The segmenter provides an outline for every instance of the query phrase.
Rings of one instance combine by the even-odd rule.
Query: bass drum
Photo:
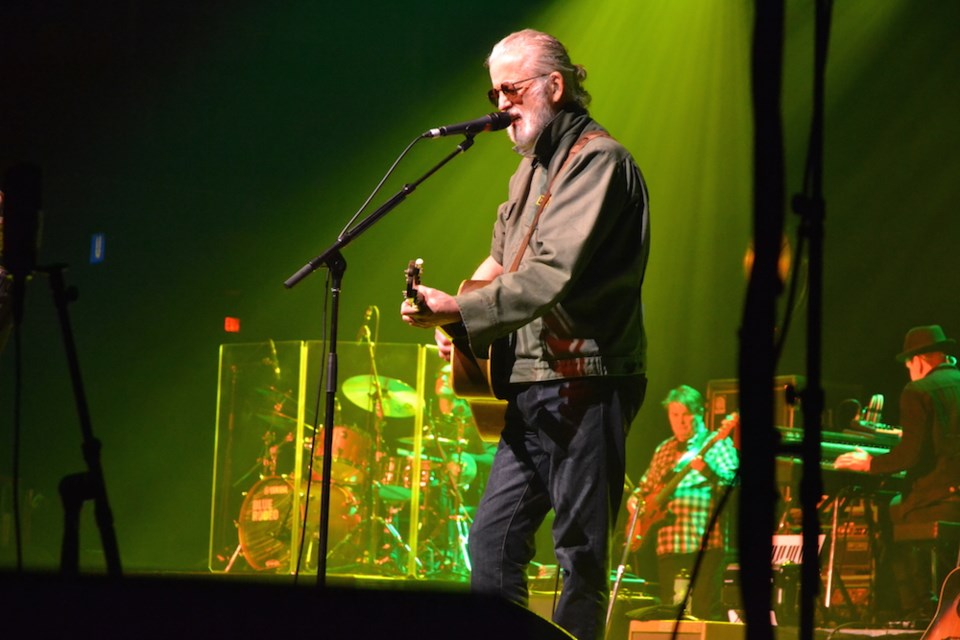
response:
[[[291,539],[293,524],[294,485],[284,477],[270,476],[259,481],[248,492],[241,506],[238,527],[239,540],[243,555],[249,566],[256,571],[287,572],[291,567]],[[358,502],[349,487],[331,483],[329,517],[328,548],[341,547],[361,521]],[[310,488],[310,501],[305,544],[312,546],[318,536],[321,484],[315,481]],[[300,518],[302,523],[306,485],[301,483],[300,496]]]

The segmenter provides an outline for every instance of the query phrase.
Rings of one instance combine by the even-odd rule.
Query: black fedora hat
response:
[[[947,354],[952,354],[956,352],[956,339],[947,339],[940,325],[931,325],[911,328],[906,335],[904,341],[903,351],[896,356],[897,361],[903,362],[916,355],[932,352],[939,352]]]

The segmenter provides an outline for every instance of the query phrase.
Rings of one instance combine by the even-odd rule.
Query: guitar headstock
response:
[[[417,289],[421,282],[421,278],[423,266],[423,261],[420,257],[415,260],[411,260],[405,272],[406,279],[405,298],[410,305],[415,306],[419,306],[421,302],[418,293]]]
[[[728,436],[731,432],[739,427],[740,421],[739,412],[735,412],[728,415],[722,420],[719,428],[717,429],[718,439],[722,439]]]

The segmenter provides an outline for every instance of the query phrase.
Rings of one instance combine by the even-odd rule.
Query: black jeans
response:
[[[941,582],[949,571],[957,565],[957,547],[955,543],[938,543],[937,548],[937,567],[931,567],[933,543],[892,542],[892,526],[885,530],[883,558],[881,562],[886,562],[896,584],[899,597],[900,614],[908,619],[915,616],[930,617],[934,613],[937,595]],[[892,525],[943,521],[960,522],[960,501],[950,499],[904,513],[899,504],[899,500],[895,498],[889,509],[889,520]]]
[[[553,542],[564,583],[553,621],[581,640],[602,638],[609,585],[609,535],[622,499],[626,433],[644,399],[646,377],[623,378],[584,378],[532,384],[520,388],[509,402],[505,425],[486,488],[469,535],[473,590],[497,594],[525,606],[528,602],[527,567],[535,554],[534,535],[550,509],[554,509]]]

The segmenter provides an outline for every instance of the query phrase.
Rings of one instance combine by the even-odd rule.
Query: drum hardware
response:
[[[426,425],[422,441],[429,442],[441,461],[440,474],[446,481],[445,488],[452,499],[452,503],[446,515],[446,557],[435,565],[434,575],[443,574],[466,577],[470,575],[471,566],[467,549],[468,532],[473,519],[466,510],[461,488],[466,488],[477,476],[477,465],[472,456],[462,449],[469,442],[464,436],[465,423],[461,421],[454,438],[445,438],[431,433],[432,425]],[[455,444],[454,450],[449,452],[444,448],[444,444]]]
[[[238,544],[231,556],[226,566],[225,565],[224,573],[229,573],[232,569],[234,565],[242,550],[242,545]]]
[[[288,403],[294,405],[297,403],[291,391],[282,391],[272,385],[268,387],[259,387],[255,389],[257,394],[266,397],[273,407],[275,411],[281,412]]]
[[[413,451],[395,446],[414,443],[414,437],[385,440],[384,433],[388,418],[408,418],[414,415],[421,401],[413,388],[400,380],[379,375],[371,343],[370,375],[355,376],[342,383],[341,392],[350,402],[369,412],[367,424],[344,424],[335,405],[336,420],[332,428],[330,518],[326,559],[336,571],[388,576],[415,575],[465,579],[471,568],[466,544],[473,513],[463,496],[478,480],[478,457],[467,451],[470,447],[469,418],[456,409],[456,398],[450,398],[450,413],[430,416],[438,407],[427,406],[422,441],[425,455],[416,460]],[[292,396],[272,388],[256,389],[271,405],[253,416],[264,423],[263,451],[238,488],[257,480],[245,493],[236,524],[240,541],[226,566],[235,571],[236,559],[242,556],[253,571],[291,571],[299,548],[308,568],[318,569],[320,478],[310,470],[313,463],[324,460],[323,426],[298,443],[297,407]],[[295,478],[289,459],[306,452],[312,464],[303,466],[302,478]],[[405,539],[414,517],[419,525],[416,549]],[[416,514],[411,509],[413,482],[419,481],[420,502]],[[294,516],[301,518],[301,541],[291,541]],[[295,491],[299,492],[300,514],[294,513]],[[414,462],[420,465],[420,479],[413,477]]]
[[[339,568],[343,570],[350,569],[356,570],[364,568],[369,569],[373,568],[377,575],[389,574],[396,575],[402,573],[400,568],[406,566],[406,562],[399,558],[392,557],[393,552],[401,550],[407,554],[413,553],[392,520],[400,508],[389,507],[389,514],[386,518],[375,512],[362,521],[362,525],[356,528],[329,551],[329,556],[334,557],[341,552],[341,548],[359,544],[358,540],[366,535],[375,541],[374,548],[363,551],[360,557],[353,556],[353,563]],[[423,564],[419,557],[415,557],[416,566],[422,570]],[[388,537],[389,541],[383,542],[384,536]],[[359,550],[359,546],[354,547]]]
[[[366,489],[364,503],[371,506],[368,516],[354,533],[354,537],[366,535],[366,546],[357,568],[360,572],[366,569],[378,574],[389,568],[408,567],[408,562],[392,562],[389,554],[382,556],[383,551],[396,549],[413,555],[415,567],[422,570],[422,562],[406,542],[392,521],[399,510],[395,500],[385,500],[384,497],[399,498],[399,487],[393,487],[398,491],[392,494],[389,490],[382,490],[383,466],[391,460],[384,446],[383,429],[386,418],[407,418],[414,415],[419,403],[419,398],[415,389],[399,379],[380,376],[377,370],[376,351],[376,341],[372,339],[369,329],[365,327],[362,334],[368,348],[370,374],[350,377],[341,384],[341,393],[352,403],[368,412],[370,418],[369,431],[373,434],[372,451],[367,450],[368,471],[371,459],[375,478],[374,482],[366,482],[366,476],[360,479]],[[386,504],[390,515],[385,518],[380,514]],[[403,472],[402,467],[399,471],[401,485]]]

